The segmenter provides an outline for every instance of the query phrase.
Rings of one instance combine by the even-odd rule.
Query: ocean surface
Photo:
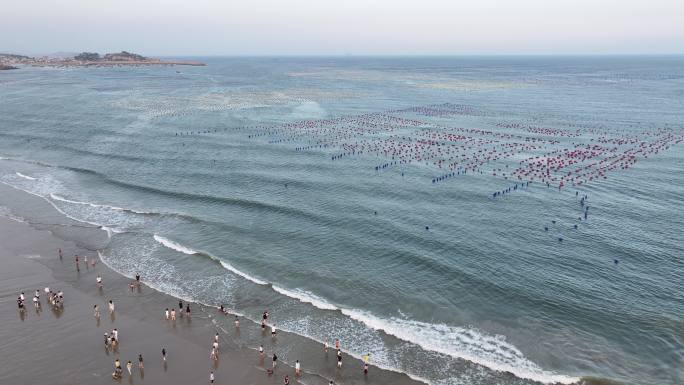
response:
[[[105,263],[126,276],[139,272],[153,288],[210,305],[223,305],[256,321],[267,308],[278,327],[317,342],[341,338],[343,349],[358,357],[370,353],[371,363],[434,384],[512,384],[592,382],[675,385],[684,381],[684,57],[651,57],[201,58],[207,67],[25,68],[0,74],[0,183],[47,199],[61,214],[53,217],[16,202],[1,201],[0,214],[36,223],[62,224],[56,235],[77,240],[82,226],[100,226],[108,242],[98,251]]]

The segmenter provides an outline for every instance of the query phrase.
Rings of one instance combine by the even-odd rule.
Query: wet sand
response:
[[[345,354],[341,371],[335,368],[335,352],[332,348],[326,356],[316,343],[293,343],[302,337],[279,331],[277,339],[271,339],[270,332],[262,333],[259,326],[243,318],[239,330],[234,327],[233,316],[224,316],[212,307],[191,303],[192,318],[178,317],[175,322],[164,320],[164,308],[177,308],[178,299],[156,291],[143,284],[140,289],[130,290],[128,285],[132,280],[111,270],[97,259],[96,267],[87,267],[81,262],[79,272],[75,266],[74,255],[87,255],[89,261],[97,257],[97,249],[88,249],[53,235],[60,234],[59,226],[40,224],[31,225],[0,216],[0,300],[3,310],[0,314],[0,354],[4,361],[0,369],[0,384],[108,384],[112,383],[139,384],[194,384],[209,383],[209,372],[214,369],[217,384],[282,384],[285,375],[289,375],[291,383],[326,384],[332,379],[337,384],[421,384],[405,375],[372,367],[367,377],[362,374],[362,362]],[[302,362],[303,375],[297,380],[291,363],[280,362],[274,375],[268,375],[265,368],[270,368],[272,351],[296,351]],[[65,299],[63,311],[54,311],[48,304],[43,289],[46,285],[54,291],[63,290]],[[267,355],[261,360],[254,346],[245,346],[240,337],[244,334],[261,333]],[[116,352],[105,350],[103,334],[118,328],[120,344]],[[218,331],[220,335],[220,358],[214,365],[209,357],[213,337]],[[119,382],[111,378],[117,356],[121,361],[125,374]],[[23,315],[17,309],[16,299],[22,290],[26,298],[26,310]],[[42,312],[34,309],[32,299],[36,289],[40,289]],[[22,194],[22,199],[52,209],[47,203]],[[108,299],[113,299],[116,310],[111,318],[106,306]],[[137,365],[138,353],[144,356],[145,370],[140,372]],[[99,291],[95,285],[98,273],[103,278],[104,288]],[[129,359],[134,365],[133,374],[129,376],[124,366]],[[99,322],[93,315],[93,304],[99,305],[101,315]],[[105,234],[100,229],[84,227],[83,232]],[[167,350],[167,363],[162,362],[161,347]],[[63,260],[58,257],[58,248],[63,250]]]

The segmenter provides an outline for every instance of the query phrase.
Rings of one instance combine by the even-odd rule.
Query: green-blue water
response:
[[[126,274],[139,273],[156,288],[186,298],[231,308],[257,321],[266,307],[279,327],[319,341],[341,339],[346,350],[358,356],[370,353],[374,364],[438,384],[501,384],[576,381],[585,375],[636,384],[681,384],[684,379],[684,142],[684,57],[477,57],[468,58],[206,58],[207,67],[96,68],[51,69],[27,68],[0,74],[0,181],[43,197],[68,217],[104,228],[111,238],[101,253],[105,263]],[[625,169],[621,165],[579,186],[567,182],[559,192],[557,180],[548,187],[538,178],[526,187],[510,173],[529,157],[545,158],[600,144],[594,154],[563,170],[550,170],[557,176],[607,157],[633,154],[638,161]],[[30,208],[8,204],[1,212],[32,222],[42,217]],[[468,161],[485,153],[492,159],[462,173]],[[658,152],[636,151],[661,139]]]

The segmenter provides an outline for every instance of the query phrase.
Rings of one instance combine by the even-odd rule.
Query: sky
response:
[[[29,0],[0,0],[0,52],[35,54],[90,51],[102,53],[125,50],[152,56],[264,55],[457,55],[480,54],[684,54],[684,0],[404,0]]]

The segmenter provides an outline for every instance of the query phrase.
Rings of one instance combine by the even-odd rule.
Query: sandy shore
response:
[[[115,382],[111,376],[114,361],[118,356],[124,366],[124,376],[120,382],[131,384],[196,384],[209,383],[209,372],[214,370],[217,384],[282,384],[285,375],[289,376],[292,383],[318,384],[327,385],[330,379],[337,384],[421,384],[405,375],[372,367],[369,376],[363,376],[361,361],[344,354],[343,369],[337,370],[334,348],[327,354],[315,343],[298,343],[301,337],[281,331],[275,339],[250,320],[243,320],[236,330],[232,316],[224,316],[214,308],[192,303],[192,318],[179,318],[174,322],[164,320],[164,308],[178,308],[178,299],[154,290],[143,284],[140,289],[131,291],[128,285],[132,280],[116,273],[98,260],[94,269],[81,263],[79,272],[75,266],[74,255],[87,256],[91,260],[98,255],[96,249],[64,240],[59,226],[47,224],[27,224],[4,217],[0,217],[0,297],[4,311],[0,312],[0,353],[5,361],[0,368],[0,384],[109,384]],[[274,375],[269,375],[265,370],[271,366],[271,353],[285,350],[296,353],[302,362],[303,375],[296,379],[292,362],[280,362]],[[44,205],[47,210],[53,209],[44,200],[1,186],[5,196],[13,195],[15,203]],[[52,311],[43,290],[45,286],[65,292],[64,311]],[[104,348],[103,334],[115,328],[119,331],[120,346],[115,353]],[[261,335],[267,356],[261,360],[255,346],[245,346],[241,335]],[[213,336],[218,332],[220,336],[220,358],[215,364],[209,357]],[[23,315],[17,310],[16,299],[20,291],[25,292],[27,309]],[[83,227],[83,237],[106,237],[105,232],[95,228]],[[31,301],[36,288],[41,291],[42,311],[35,311]],[[109,298],[114,301],[117,310],[111,318],[106,305]],[[137,369],[137,354],[143,354],[145,365],[144,372]],[[98,305],[102,314],[99,321],[91,314],[94,303]],[[129,376],[125,369],[128,359],[134,363],[133,375]],[[103,276],[104,290],[97,290],[96,275]],[[166,348],[168,357],[165,365],[161,356],[161,348]],[[61,261],[56,250],[61,248],[64,256]]]

